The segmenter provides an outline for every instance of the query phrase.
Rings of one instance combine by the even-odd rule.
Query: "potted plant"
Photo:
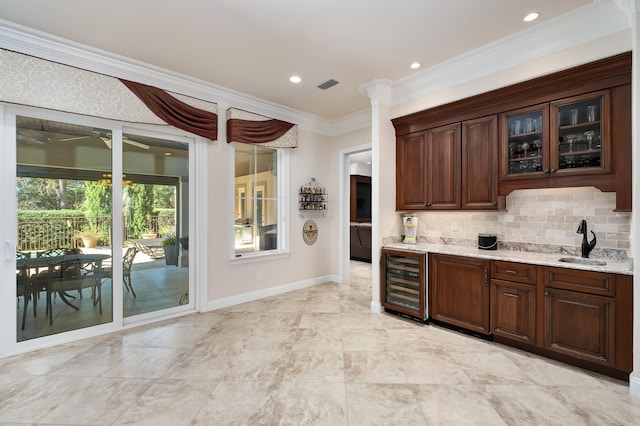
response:
[[[178,249],[176,237],[172,235],[165,237],[162,243],[165,255],[165,259],[166,265],[173,265],[177,266],[178,262]]]
[[[93,248],[97,246],[98,240],[100,236],[97,230],[90,228],[86,228],[76,233],[76,238],[81,239],[85,248]]]

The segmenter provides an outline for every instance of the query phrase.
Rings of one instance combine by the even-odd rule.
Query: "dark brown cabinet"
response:
[[[392,311],[407,315],[420,320],[426,320],[426,297],[425,278],[426,257],[425,253],[397,250],[383,249],[381,253],[381,302],[382,306]]]
[[[396,147],[396,210],[402,210],[407,209],[411,210],[418,209],[424,209],[427,204],[427,131],[400,137],[397,142]]]
[[[497,115],[490,116],[462,122],[462,139],[461,150],[462,160],[461,164],[462,194],[461,199],[462,209],[472,209],[477,210],[494,209],[498,207],[498,124]]]
[[[592,186],[606,192],[616,191],[616,211],[631,211],[631,53],[625,53],[531,80],[391,120],[396,131],[397,154],[397,210],[462,209],[501,209],[503,198],[514,190],[533,188],[550,188]],[[456,152],[429,154],[427,139],[431,136],[444,137],[437,132],[459,124],[461,128],[460,162],[454,167],[449,161]],[[452,197],[457,179],[461,193],[459,200]],[[492,116],[499,117],[497,130],[493,131]],[[434,177],[440,182],[433,186]],[[493,194],[497,184],[497,196]],[[493,153],[498,148],[498,157]]]
[[[491,294],[490,298],[491,330],[492,334],[530,344],[535,344],[536,334],[536,268],[532,265],[509,262],[491,261]]]
[[[400,138],[397,143],[397,210],[456,210],[460,209],[483,210],[498,208],[498,180],[497,176],[498,158],[497,136],[498,132],[496,115],[481,118],[439,127]]]
[[[564,268],[542,266],[520,263],[441,254],[429,254],[428,311],[431,320],[491,337],[496,341],[616,377],[624,379],[633,369],[633,280],[631,276]]]
[[[421,209],[460,209],[460,124],[454,124],[432,129],[416,134],[408,135],[400,139],[397,144],[397,199],[396,206],[398,210],[408,209],[412,210]]]
[[[615,322],[614,302],[613,298],[555,289],[550,288],[545,291],[545,315],[544,344],[546,349],[574,357],[606,365],[613,366]]]
[[[544,347],[549,350],[604,365],[614,366],[615,340],[615,301],[616,275],[595,272],[570,270],[549,267],[544,269]]]
[[[473,258],[436,254],[432,254],[429,258],[429,314],[432,319],[463,328],[481,334],[489,334],[489,299],[490,295],[489,286],[489,261]]]

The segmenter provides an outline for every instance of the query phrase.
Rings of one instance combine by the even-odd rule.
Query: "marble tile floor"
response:
[[[391,315],[370,313],[370,265],[353,261],[350,280],[345,284],[328,283],[208,313],[192,315],[0,360],[0,425],[108,425],[131,424],[168,425],[601,425],[640,425],[640,398],[630,397],[627,383],[432,325],[423,325]]]

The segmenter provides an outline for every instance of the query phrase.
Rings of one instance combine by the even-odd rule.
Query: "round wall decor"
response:
[[[302,232],[304,241],[308,245],[312,245],[316,242],[318,235],[318,229],[316,224],[314,220],[308,220],[304,223]]]

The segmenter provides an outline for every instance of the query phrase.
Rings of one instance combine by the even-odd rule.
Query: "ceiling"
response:
[[[95,48],[107,51],[329,120],[339,118],[370,107],[369,99],[358,93],[358,87],[374,79],[400,80],[488,43],[541,23],[591,3],[610,0],[260,0],[55,0],[0,0],[0,18]],[[540,12],[539,20],[526,24],[522,18],[531,11]],[[325,90],[316,87],[329,79],[337,80],[339,84]],[[303,79],[297,86],[288,81],[293,73]],[[410,64],[417,61],[423,65],[419,70],[410,69]]]

